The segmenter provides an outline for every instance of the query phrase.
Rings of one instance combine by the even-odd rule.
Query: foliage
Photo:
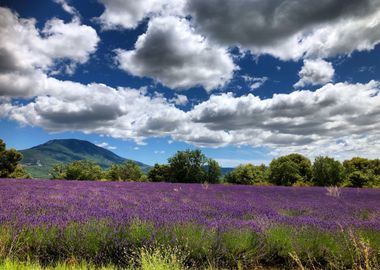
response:
[[[305,182],[310,180],[311,174],[311,162],[305,157],[299,154],[291,154],[286,156],[282,156],[276,159],[273,159],[269,166],[269,180],[272,184],[289,186],[294,184],[297,182]]]
[[[172,182],[189,183],[202,183],[206,182],[215,183],[219,181],[220,173],[220,168],[217,162],[211,159],[208,159],[198,148],[197,150],[191,150],[179,151],[172,157],[168,159],[169,166],[170,170],[170,179]]]
[[[136,162],[130,160],[121,164],[116,164],[112,165],[110,169],[106,172],[106,179],[108,180],[125,181],[143,181],[145,180],[145,176],[143,172]]]
[[[343,164],[348,183],[349,186],[356,187],[377,187],[380,183],[380,160],[378,159],[371,160],[364,158],[359,157],[355,157],[350,160],[343,161]]]
[[[208,159],[206,167],[204,168],[206,173],[205,178],[205,182],[210,183],[219,183],[220,181],[221,173],[221,169],[217,161],[216,161],[212,159]]]
[[[169,165],[165,164],[157,164],[157,163],[149,170],[148,175],[148,180],[152,182],[162,182],[169,181],[170,179],[170,169]]]
[[[22,154],[17,151],[14,149],[6,150],[6,144],[0,138],[0,178],[28,178],[30,177],[24,170],[19,163],[22,159],[23,158]]]
[[[241,184],[258,184],[267,182],[267,174],[268,168],[264,165],[262,165],[256,166],[252,164],[247,164],[243,165],[243,164],[237,167],[232,171],[227,174],[224,179],[226,183]]]
[[[65,165],[63,164],[57,164],[53,166],[50,172],[51,179],[57,179],[78,180],[99,180],[103,178],[103,173],[102,168],[93,161],[85,160],[79,160]]]
[[[350,186],[353,187],[364,187],[368,185],[369,181],[370,180],[368,175],[360,171],[354,171],[350,173],[347,178]]]
[[[17,164],[16,168],[15,169],[9,176],[9,178],[17,178],[22,179],[31,178],[31,176],[24,168],[21,164]]]
[[[315,159],[313,166],[313,184],[321,186],[338,186],[343,182],[344,178],[344,169],[341,163],[333,158],[320,156]]]

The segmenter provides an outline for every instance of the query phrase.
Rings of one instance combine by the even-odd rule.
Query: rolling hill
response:
[[[82,159],[92,160],[103,168],[108,168],[115,163],[119,164],[129,160],[119,156],[112,152],[87,141],[75,139],[61,139],[59,140],[52,140],[40,145],[20,151],[23,155],[23,159],[21,162],[25,167],[27,171],[31,174],[33,178],[49,178],[49,171],[54,164],[61,163],[69,163],[78,160],[84,160]],[[142,169],[145,173],[149,170],[150,166],[136,161],[136,162]]]

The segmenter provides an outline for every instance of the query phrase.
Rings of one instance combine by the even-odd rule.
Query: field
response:
[[[145,183],[69,181],[25,180],[0,179],[0,258],[4,265],[11,261],[34,263],[44,266],[53,266],[58,263],[80,265],[84,263],[96,267],[101,266],[150,269],[144,266],[148,257],[158,266],[158,261],[173,265],[162,269],[200,268],[219,269],[266,267],[285,268],[304,267],[330,269],[352,268],[357,269],[376,269],[380,256],[380,190],[344,188],[337,190],[315,187],[292,187]]]

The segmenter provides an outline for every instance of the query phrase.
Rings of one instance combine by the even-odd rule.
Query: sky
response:
[[[224,167],[233,167],[243,163],[267,163],[277,156],[298,152],[312,159],[323,154],[342,160],[357,156],[379,158],[380,149],[380,0],[324,0],[311,2],[307,0],[144,0],[135,1],[107,0],[72,1],[68,0],[46,0],[42,1],[0,0],[0,137],[11,147],[21,150],[40,144],[52,139],[73,138],[87,140],[112,151],[121,156],[150,164],[163,163],[178,150],[200,148],[206,155],[215,159]]]

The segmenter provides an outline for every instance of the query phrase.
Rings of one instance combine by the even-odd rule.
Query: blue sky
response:
[[[201,147],[205,154],[216,159],[224,166],[235,166],[242,162],[267,163],[274,157],[293,152],[299,152],[311,158],[320,155],[329,155],[341,160],[355,156],[378,157],[380,133],[379,63],[380,51],[380,4],[378,0],[342,2],[337,0],[323,1],[309,6],[308,1],[250,0],[171,1],[167,0],[115,1],[109,0],[89,1],[47,0],[29,4],[24,1],[2,1],[0,11],[0,136],[10,148],[25,149],[55,138],[75,138],[87,140],[107,148],[124,157],[135,159],[148,164],[163,163],[178,150]]]

